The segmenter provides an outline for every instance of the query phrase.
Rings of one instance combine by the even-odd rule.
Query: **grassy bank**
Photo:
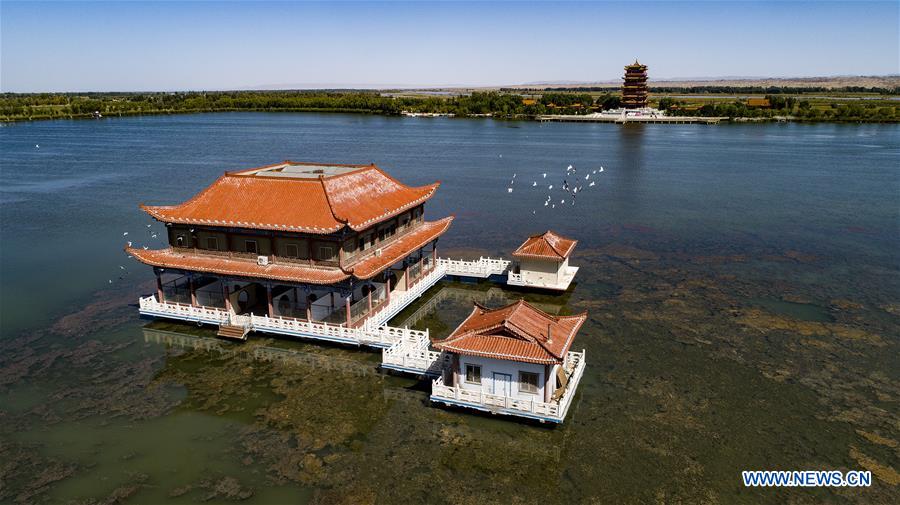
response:
[[[517,93],[506,91],[473,92],[469,94],[382,93],[371,91],[251,91],[163,93],[108,93],[0,94],[0,122],[54,119],[90,118],[98,114],[115,117],[136,115],[239,111],[334,112],[398,115],[404,112],[452,114],[459,117],[490,115],[499,118],[528,118],[546,114],[586,114],[620,106],[620,96],[613,90],[602,90]],[[705,116],[767,120],[894,122],[900,120],[899,103],[874,92],[845,92],[839,97],[823,97],[812,91],[795,94],[779,93],[761,96],[736,96],[741,91],[728,88],[728,95],[709,91],[695,95],[660,92],[652,96],[651,104],[674,115]]]

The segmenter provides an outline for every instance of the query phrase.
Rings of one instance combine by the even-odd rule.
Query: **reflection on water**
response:
[[[754,125],[708,126],[543,124],[441,119],[425,121],[361,115],[243,113],[28,123],[1,129],[0,147],[0,462],[0,503],[149,503],[241,500],[251,503],[567,503],[900,502],[898,442],[900,383],[900,292],[898,216],[900,129],[889,125]],[[170,203],[187,198],[224,171],[285,159],[377,163],[412,185],[444,181],[428,208],[429,216],[458,215],[438,250],[455,257],[508,255],[526,235],[551,229],[580,239],[572,263],[580,267],[576,285],[563,296],[503,290],[490,283],[441,283],[391,322],[429,330],[434,339],[449,334],[477,301],[496,307],[522,297],[551,313],[590,312],[575,345],[586,350],[588,366],[566,424],[552,428],[428,406],[426,382],[378,372],[378,353],[254,334],[244,345],[215,340],[214,329],[138,319],[134,300],[154,289],[150,269],[136,266],[121,253],[124,231],[140,245],[158,246],[151,235],[165,232],[136,208],[137,202]],[[872,469],[876,483],[858,491],[794,489],[749,491],[740,486],[740,470],[748,468]],[[513,173],[525,184],[563,175],[568,165],[606,168],[576,205],[545,209],[546,186],[505,190]]]

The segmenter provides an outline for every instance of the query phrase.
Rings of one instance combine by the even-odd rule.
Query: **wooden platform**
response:
[[[246,340],[249,329],[248,327],[235,325],[221,324],[217,333],[218,337],[240,340]]]

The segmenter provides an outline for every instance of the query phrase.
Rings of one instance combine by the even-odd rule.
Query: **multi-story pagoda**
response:
[[[142,313],[220,324],[220,335],[244,338],[254,316],[264,319],[260,326],[284,324],[283,320],[325,323],[314,330],[320,333],[334,327],[355,328],[390,306],[391,297],[400,297],[435,269],[437,240],[450,226],[453,216],[434,221],[424,221],[424,203],[432,196],[440,183],[411,188],[397,181],[374,165],[344,165],[288,162],[226,174],[186,202],[170,206],[140,206],[146,213],[167,226],[169,246],[158,251],[128,246],[127,252],[141,262],[154,267],[157,278],[156,300],[142,300]]]
[[[642,64],[636,60],[633,64],[628,65],[624,67],[625,71],[622,95],[622,102],[625,109],[637,109],[646,108],[648,103],[647,66]]]

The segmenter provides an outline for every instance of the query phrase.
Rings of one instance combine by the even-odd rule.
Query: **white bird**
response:
[[[146,225],[148,229],[149,228],[151,227],[151,224],[148,224]]]
[[[555,208],[555,204],[554,203],[551,207],[551,208]]]
[[[576,194],[578,192],[579,188],[577,187],[573,189],[573,194]]]
[[[125,270],[125,267],[120,265],[119,267],[121,270]]]
[[[549,205],[549,201],[545,201],[544,206],[548,206]]]
[[[513,177],[514,180],[517,174],[515,172],[512,177]]]
[[[597,172],[597,170],[596,169],[591,173],[596,174]]]
[[[155,233],[154,232],[151,236],[151,238],[157,238],[158,235]]]
[[[595,186],[595,182],[593,181],[588,185],[591,187]]]
[[[588,180],[589,179],[591,174],[587,174],[585,177],[585,180]]]
[[[35,148],[40,148],[39,144],[37,144],[36,143]]]
[[[569,170],[572,170],[573,166],[571,165],[570,164],[567,168],[567,172]]]
[[[131,247],[132,246],[132,242],[130,241],[128,241],[127,244],[128,247]]]
[[[123,233],[123,236],[127,236],[128,234],[127,230],[126,232]]]
[[[604,170],[602,166],[601,167],[599,170],[601,172],[605,171]]]
[[[565,199],[561,199],[561,202],[559,203],[563,204],[565,203]]]
[[[549,185],[548,190],[552,190],[553,189],[553,185]]]
[[[536,214],[536,211],[534,210],[532,211],[533,215]]]
[[[110,278],[108,281],[109,284],[112,284],[112,280]]]
[[[546,179],[547,174],[545,173],[542,174],[544,179],[545,177]]]
[[[536,187],[537,185],[536,181],[534,181],[532,187]]]
[[[145,250],[147,250],[150,248],[147,246],[143,246],[141,247]]]
[[[195,231],[192,227],[190,230],[191,234],[192,233]]]
[[[499,158],[502,158],[502,154],[501,155],[500,153]]]
[[[509,187],[511,188],[508,188],[508,193],[512,193],[513,192],[513,188]]]

